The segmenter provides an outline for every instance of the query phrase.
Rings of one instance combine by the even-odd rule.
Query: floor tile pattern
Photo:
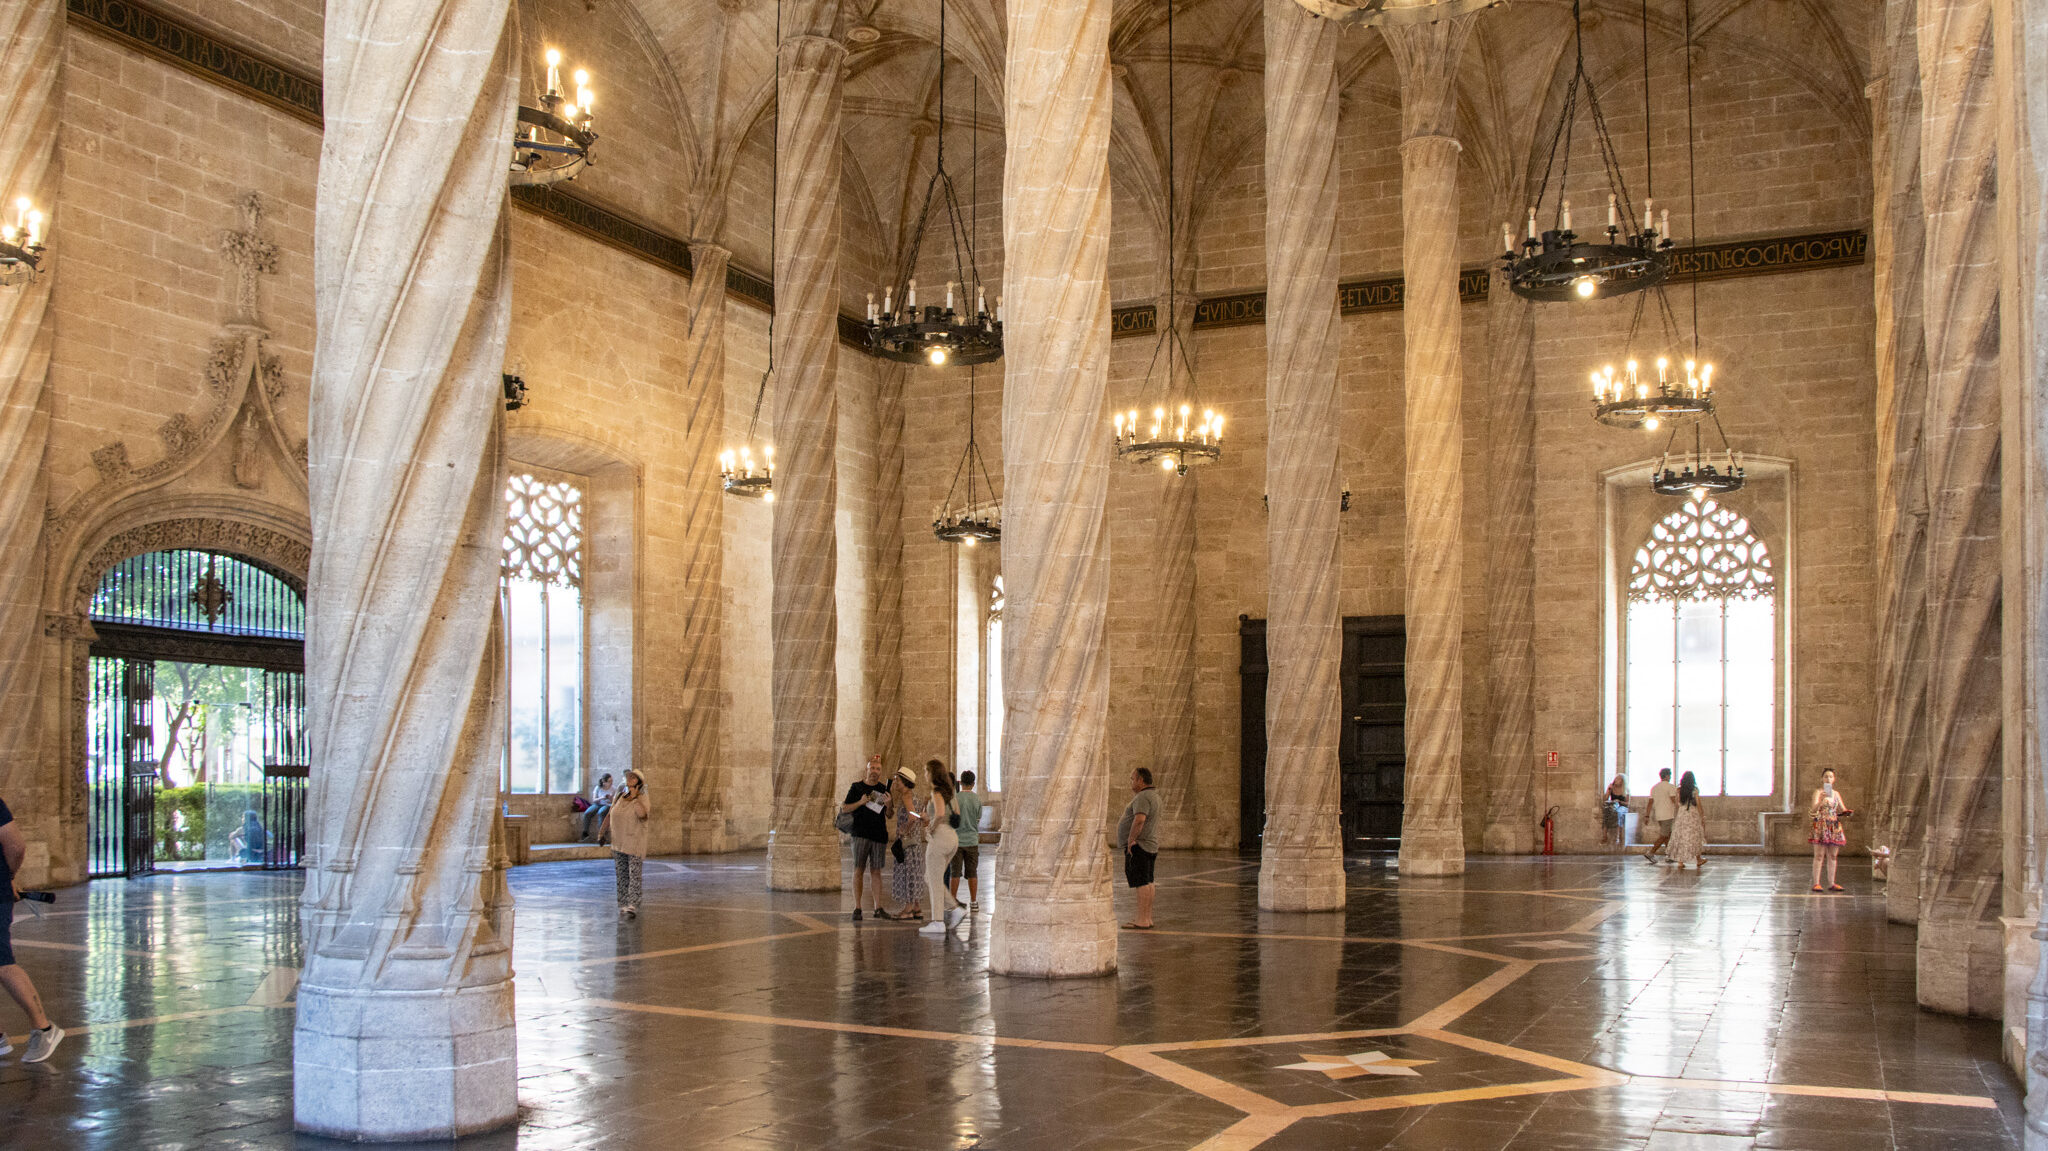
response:
[[[1901,1151],[2019,1147],[2020,1090],[1998,1060],[1996,1025],[1923,1013],[1914,1006],[1912,930],[1885,923],[1880,888],[1813,896],[1801,860],[1743,859],[1687,873],[1618,858],[1477,859],[1460,879],[1402,879],[1383,857],[1352,861],[1347,910],[1314,916],[1261,913],[1256,906],[1256,863],[1228,853],[1163,856],[1156,931],[1125,933],[1116,978],[1042,982],[987,975],[988,903],[955,933],[934,940],[906,924],[849,921],[850,896],[767,894],[760,855],[649,861],[641,918],[617,919],[607,861],[549,863],[516,870],[522,1116],[519,1128],[464,1143],[488,1151],[575,1148],[1129,1149],[1370,1148]],[[0,1060],[0,1143],[10,1148],[327,1148],[291,1132],[291,1011],[298,959],[295,874],[224,873],[103,881],[65,892],[43,917],[18,909],[16,951],[72,1037],[49,1065]],[[18,1033],[24,1021],[0,1003],[0,1022]]]

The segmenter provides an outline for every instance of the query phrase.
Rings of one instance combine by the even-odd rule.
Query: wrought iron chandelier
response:
[[[745,436],[738,448],[728,448],[720,452],[720,473],[724,493],[735,497],[773,502],[774,449],[772,443],[762,443],[758,455],[755,451],[760,411],[774,372],[774,338],[775,312],[771,302],[768,321],[767,365],[757,386],[757,393]],[[778,248],[778,234],[780,114],[780,51],[775,57],[777,99],[774,112],[771,151],[770,250],[769,273],[771,301],[774,295]],[[778,2],[775,43],[781,44],[781,10]]]
[[[974,369],[969,367],[968,440],[946,498],[935,514],[933,529],[938,540],[972,547],[981,541],[998,541],[1001,535],[1001,503],[977,442],[975,414],[976,408],[976,382]],[[981,483],[977,489],[977,472]],[[963,497],[956,503],[956,495]]]
[[[546,185],[574,179],[590,162],[590,150],[598,137],[593,128],[593,93],[589,86],[590,73],[579,68],[571,76],[576,87],[575,99],[571,102],[560,86],[561,52],[549,47],[545,52],[546,69],[545,84],[536,107],[521,104],[517,111],[518,126],[515,132],[510,169],[512,185]]]
[[[1595,84],[1586,71],[1580,0],[1573,0],[1575,69],[1567,86],[1536,200],[1529,206],[1524,236],[1518,245],[1511,224],[1502,222],[1503,266],[1511,291],[1538,302],[1604,298],[1642,290],[1663,282],[1670,271],[1668,209],[1660,226],[1652,213],[1653,199],[1647,194],[1639,218],[1623,178],[1615,145],[1607,127]],[[1567,186],[1574,131],[1582,99],[1588,110],[1609,188],[1603,240],[1583,237],[1575,230]],[[1654,194],[1653,170],[1650,166],[1647,1],[1644,10],[1644,71],[1646,192]],[[1546,214],[1548,226],[1539,233],[1539,213]],[[1557,173],[1554,197],[1550,179]]]
[[[879,309],[873,293],[867,295],[866,339],[870,350],[884,359],[909,363],[976,365],[995,361],[1002,356],[1002,299],[998,296],[992,314],[974,256],[979,205],[963,227],[955,186],[945,167],[946,85],[946,3],[941,0],[939,26],[938,116],[936,166],[897,278],[884,286]],[[954,278],[946,281],[942,304],[918,305],[917,262],[936,202],[944,213],[954,262]],[[975,115],[978,122],[979,84],[975,88]]]
[[[1704,448],[1702,429],[1707,420],[1697,420],[1692,423],[1693,443],[1689,451],[1682,450],[1677,469],[1673,468],[1673,448],[1682,429],[1677,427],[1672,429],[1662,456],[1652,473],[1652,489],[1659,494],[1703,498],[1709,494],[1727,494],[1741,489],[1747,481],[1740,454],[1732,449],[1716,415],[1710,411],[1709,416],[1721,441],[1720,451],[1710,456]]]
[[[16,200],[14,221],[10,224],[0,225],[0,287],[22,286],[32,282],[39,268],[43,247],[44,214],[34,207],[30,197],[23,196]]]
[[[1719,467],[1705,449],[1700,418],[1693,421],[1693,447],[1680,456],[1678,469],[1672,469],[1672,446],[1677,442],[1680,429],[1674,426],[1651,482],[1655,493],[1704,499],[1708,494],[1724,495],[1741,489],[1747,481],[1740,454],[1733,450],[1711,401],[1711,364],[1700,369],[1704,382],[1701,399],[1707,406],[1705,416],[1711,419],[1720,442]],[[1693,79],[1694,33],[1692,0],[1685,0],[1684,15],[1689,215],[1688,228],[1697,243],[1697,184]],[[1692,348],[1694,359],[1698,357],[1700,340],[1698,272],[1696,265],[1691,276]],[[1695,359],[1686,360],[1689,376]]]
[[[1113,416],[1113,446],[1118,457],[1140,463],[1158,462],[1162,469],[1184,476],[1192,466],[1220,459],[1224,416],[1204,407],[1197,421],[1195,401],[1181,398],[1176,383],[1176,359],[1186,374],[1189,396],[1193,395],[1194,371],[1177,322],[1179,285],[1176,274],[1176,200],[1174,68],[1174,3],[1169,0],[1167,11],[1168,55],[1167,108],[1167,316],[1140,387],[1151,385],[1153,370],[1163,356],[1167,365],[1161,400],[1154,406],[1149,423],[1140,420],[1140,409],[1132,408]]]
[[[1665,287],[1660,283],[1637,299],[1624,349],[1623,368],[1619,373],[1612,363],[1592,372],[1594,417],[1606,426],[1654,431],[1667,424],[1674,430],[1655,476],[1657,490],[1664,493],[1666,473],[1672,477],[1670,491],[1687,492],[1696,487],[1723,492],[1737,490],[1744,482],[1714,408],[1714,366],[1700,355],[1697,268],[1691,280],[1691,333],[1689,343],[1681,333]],[[1716,468],[1701,449],[1685,457],[1676,473],[1666,467],[1679,426],[1711,417],[1722,443],[1723,468]],[[1688,189],[1691,203],[1689,228],[1696,235],[1697,204],[1692,61],[1692,12],[1686,0],[1686,72]],[[1656,378],[1654,385],[1633,354],[1650,300],[1655,300],[1665,350],[1655,358]],[[1686,349],[1675,367],[1671,351]],[[1694,429],[1696,449],[1700,448],[1698,428]],[[1695,482],[1679,482],[1689,474]]]

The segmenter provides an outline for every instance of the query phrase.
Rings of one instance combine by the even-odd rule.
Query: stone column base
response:
[[[1281,912],[1321,912],[1343,910],[1347,894],[1342,857],[1276,859],[1269,856],[1262,860],[1258,882],[1258,906],[1261,910]]]
[[[2002,1051],[2007,1065],[2024,1082],[2027,1076],[2026,1061],[2028,1018],[2028,992],[2036,973],[2040,945],[2032,938],[2037,922],[2031,918],[2006,917],[2001,920],[2005,942],[2004,965],[2004,993],[2002,1007],[2003,1033]]]
[[[1015,893],[998,880],[988,966],[990,974],[1044,978],[1091,977],[1115,974],[1117,967],[1118,927],[1106,896],[1099,900],[1035,900]]]
[[[1919,923],[1919,894],[1921,883],[1921,853],[1919,849],[1895,848],[1886,882],[1886,916],[1890,922],[1911,925]]]
[[[2004,1011],[2005,951],[2004,929],[1998,920],[1942,916],[1939,903],[1919,922],[1916,946],[1917,995],[1921,1007],[1950,1014],[1984,1018],[1999,1018]]]
[[[767,887],[771,891],[808,892],[840,891],[842,887],[841,851],[838,834],[834,831],[826,838],[809,835],[800,837],[779,831],[770,834]]]
[[[1398,859],[1399,874],[1425,877],[1462,875],[1465,871],[1465,855],[1461,829],[1424,829],[1404,827]]]
[[[516,1121],[517,1082],[513,984],[508,980],[494,985],[449,991],[331,990],[300,984],[293,1049],[295,1124],[298,1131],[349,1141],[380,1142],[444,1140],[490,1131]]]

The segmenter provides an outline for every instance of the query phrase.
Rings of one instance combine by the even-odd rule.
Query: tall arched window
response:
[[[583,490],[572,482],[517,473],[509,478],[505,494],[508,510],[501,580],[508,704],[504,788],[514,794],[572,794],[582,790],[584,677],[583,562]]]
[[[985,671],[984,773],[977,783],[982,792],[999,792],[1001,787],[1002,747],[1004,716],[1002,665],[1002,625],[1005,596],[1002,576],[998,575],[993,581],[986,627],[986,649],[983,664]]]
[[[1635,553],[1627,587],[1625,713],[1626,764],[1630,791],[1640,795],[1656,782],[1661,768],[1672,768],[1674,781],[1690,770],[1704,795],[1764,796],[1773,792],[1776,719],[1776,581],[1770,552],[1744,515],[1710,497],[1695,497],[1657,522]]]

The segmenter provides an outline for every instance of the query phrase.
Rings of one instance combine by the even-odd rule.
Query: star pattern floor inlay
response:
[[[1912,929],[1885,923],[1880,892],[1864,880],[1847,896],[1806,899],[1800,860],[1728,859],[1704,874],[1632,867],[1622,857],[1475,859],[1461,879],[1404,879],[1381,857],[1354,860],[1345,912],[1286,916],[1256,909],[1256,861],[1213,851],[1162,856],[1156,931],[1125,933],[1115,978],[1043,982],[986,973],[993,861],[985,851],[983,904],[956,934],[932,940],[908,924],[850,921],[851,886],[840,896],[765,893],[760,855],[650,860],[641,919],[615,918],[608,861],[548,864],[515,870],[522,1113],[519,1128],[463,1142],[464,1148],[993,1148],[1010,1149],[1493,1148],[1526,1151],[1686,1147],[1931,1150],[2019,1147],[2020,1088],[1998,1060],[1996,1023],[1932,1015],[1914,1006]],[[290,1042],[298,959],[295,874],[231,873],[95,882],[14,927],[19,956],[72,1036],[49,1065],[0,1058],[0,1142],[45,1151],[100,1147],[319,1148],[326,1142],[292,1134]]]

